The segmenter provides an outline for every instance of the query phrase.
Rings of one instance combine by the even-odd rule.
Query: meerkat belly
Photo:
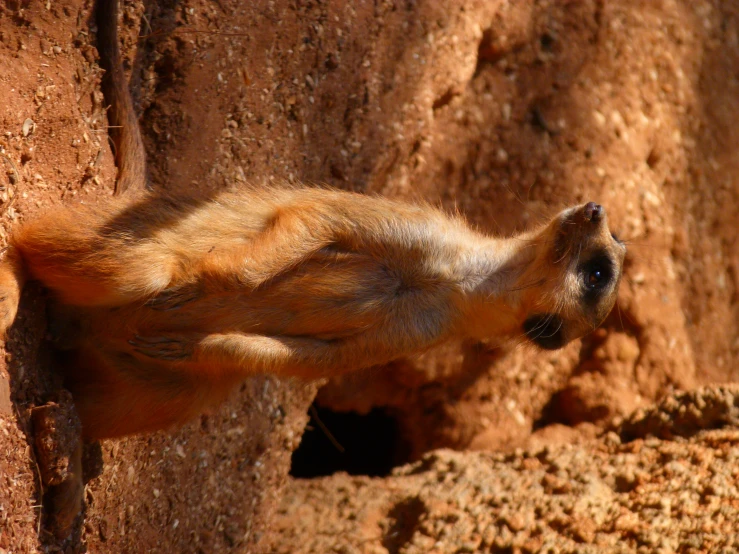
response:
[[[278,276],[254,290],[235,289],[203,300],[203,305],[211,305],[211,317],[200,317],[201,309],[194,304],[190,310],[199,314],[202,327],[212,326],[217,329],[231,329],[271,335],[313,336],[319,338],[337,338],[355,334],[366,328],[381,324],[391,307],[398,282],[381,264],[367,257],[358,255],[332,262],[310,260]]]
[[[259,323],[259,330],[268,334],[310,335],[320,338],[336,338],[352,335],[377,325],[381,325],[391,311],[401,284],[397,276],[381,263],[367,256],[353,255],[331,262],[310,260],[291,271],[279,276],[263,287],[242,298]]]
[[[116,309],[91,312],[91,331],[105,341],[124,342],[132,336],[162,336],[175,334],[204,335],[236,332],[275,336],[280,335],[335,339],[353,336],[380,326],[393,316],[394,306],[407,291],[406,285],[393,269],[367,255],[352,253],[318,255],[279,275],[256,289],[234,285],[211,290],[205,285],[193,285],[152,299],[143,306],[137,305]]]

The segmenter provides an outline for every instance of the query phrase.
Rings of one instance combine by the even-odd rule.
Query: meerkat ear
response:
[[[22,288],[25,281],[25,274],[22,261],[18,252],[12,245],[5,249],[4,255],[0,263],[0,337],[4,337],[8,329],[14,322],[17,312]]]

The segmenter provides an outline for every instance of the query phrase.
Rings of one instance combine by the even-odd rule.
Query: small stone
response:
[[[35,131],[36,124],[35,123],[32,119],[29,118],[24,121],[22,128],[22,133],[24,137],[27,137]]]

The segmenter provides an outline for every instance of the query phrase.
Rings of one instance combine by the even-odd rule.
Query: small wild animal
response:
[[[15,227],[0,270],[0,332],[4,332],[15,318],[21,288],[27,279],[38,280],[51,294],[50,332],[61,353],[67,383],[80,416],[85,438],[94,439],[157,430],[181,423],[224,397],[233,386],[255,372],[315,379],[380,364],[422,351],[450,339],[525,339],[545,349],[556,349],[596,328],[614,306],[626,247],[610,233],[604,208],[592,202],[566,209],[543,226],[510,238],[496,238],[474,231],[461,219],[433,208],[334,190],[307,187],[247,188],[205,199],[165,196],[147,192],[145,154],[121,67],[116,32],[116,0],[97,1],[100,57],[108,72],[105,88],[113,127],[117,127],[118,187],[129,191],[95,207],[78,206],[44,215]]]

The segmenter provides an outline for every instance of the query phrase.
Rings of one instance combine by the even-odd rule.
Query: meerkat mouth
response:
[[[543,313],[545,314],[536,314],[527,318],[523,325],[524,332],[529,339],[541,348],[548,350],[555,350],[561,348],[566,342],[564,335],[564,321],[559,315]]]

